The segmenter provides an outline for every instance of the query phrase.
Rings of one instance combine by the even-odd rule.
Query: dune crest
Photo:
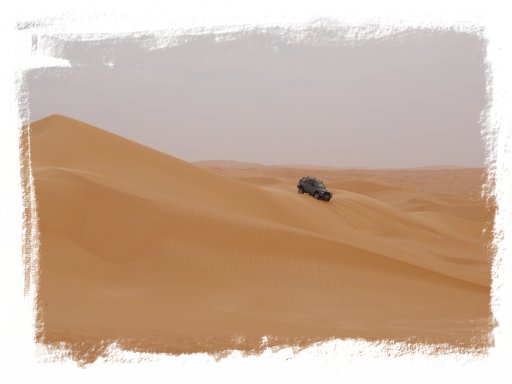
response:
[[[489,216],[482,201],[452,193],[435,193],[414,183],[414,175],[402,184],[391,170],[378,179],[373,175],[326,169],[324,179],[335,195],[329,204],[296,193],[295,183],[303,170],[216,161],[194,165],[65,116],[54,115],[30,125],[31,154],[40,228],[40,258],[39,317],[44,325],[40,338],[47,343],[66,342],[76,345],[93,345],[102,340],[124,340],[127,347],[167,352],[217,351],[227,348],[257,349],[262,335],[274,336],[277,344],[335,337],[358,337],[444,343],[467,347],[486,345],[490,321],[489,303],[490,263],[482,231]],[[459,175],[458,183],[474,183],[465,169],[438,170]]]

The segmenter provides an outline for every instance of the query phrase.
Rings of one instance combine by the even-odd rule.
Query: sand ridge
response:
[[[490,327],[490,259],[483,230],[492,217],[478,193],[482,170],[450,169],[397,171],[313,169],[216,161],[193,164],[143,146],[100,129],[63,116],[55,115],[31,124],[31,152],[41,240],[40,257],[39,316],[44,325],[40,337],[44,342],[96,343],[102,340],[127,340],[126,346],[165,352],[217,351],[226,348],[256,348],[262,336],[274,336],[276,340],[323,339],[331,337],[359,337],[445,343],[467,347],[485,345]],[[335,195],[329,204],[296,193],[296,181],[309,172],[320,175]]]

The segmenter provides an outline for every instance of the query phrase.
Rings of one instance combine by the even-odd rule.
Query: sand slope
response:
[[[308,170],[251,165],[238,168],[234,162],[215,162],[215,172],[208,168],[209,164],[193,165],[67,117],[55,115],[31,124],[31,157],[36,190],[41,240],[39,306],[43,326],[40,338],[47,342],[67,342],[89,346],[101,340],[124,339],[126,347],[168,352],[214,351],[230,347],[255,348],[263,335],[275,336],[275,343],[332,337],[356,337],[443,342],[464,346],[486,345],[480,336],[489,331],[490,263],[482,230],[488,217],[483,202],[454,195],[434,193],[391,181],[393,174],[377,181],[329,169],[332,182],[323,177],[336,194],[329,204],[296,193],[297,174],[303,176]],[[467,182],[462,170],[449,170],[458,173]]]

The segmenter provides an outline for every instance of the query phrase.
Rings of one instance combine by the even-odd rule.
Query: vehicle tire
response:
[[[304,191],[303,187],[299,187],[298,189],[298,193],[301,194],[305,193],[304,192]]]
[[[320,196],[318,192],[315,192],[314,195],[315,199],[319,200],[320,198]]]

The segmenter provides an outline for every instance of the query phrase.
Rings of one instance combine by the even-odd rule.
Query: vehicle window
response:
[[[322,182],[318,182],[318,186],[321,188],[325,188],[324,189],[326,188],[324,184]]]

